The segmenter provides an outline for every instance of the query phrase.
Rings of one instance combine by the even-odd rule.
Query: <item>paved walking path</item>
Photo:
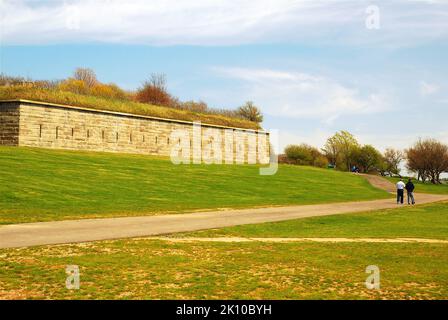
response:
[[[184,214],[176,214],[156,216],[75,220],[20,224],[0,226],[0,248],[22,247],[40,245],[84,242],[111,239],[154,236],[172,233],[192,231],[248,224],[280,221],[301,218],[358,212],[398,207],[393,198],[380,200],[311,205],[219,211]],[[420,194],[416,196],[419,204],[448,200],[448,195]],[[381,181],[376,178],[370,178],[375,184]]]

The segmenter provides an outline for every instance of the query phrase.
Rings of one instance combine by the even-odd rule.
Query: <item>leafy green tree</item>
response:
[[[328,139],[323,149],[322,149],[324,153],[328,159],[331,163],[336,165],[339,169],[350,171],[351,167],[355,162],[355,158],[360,147],[359,143],[354,136],[350,133],[346,131],[340,131]]]
[[[366,173],[370,172],[373,168],[379,169],[377,168],[381,165],[382,157],[381,153],[371,145],[364,145],[356,151],[355,159],[356,163],[360,168],[362,172]]]

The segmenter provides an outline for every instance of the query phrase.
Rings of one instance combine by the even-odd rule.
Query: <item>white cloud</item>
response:
[[[292,118],[308,118],[319,119],[325,123],[330,124],[341,116],[350,115],[369,114],[384,111],[389,108],[385,97],[377,93],[370,93],[362,95],[357,90],[343,85],[334,80],[325,77],[296,72],[290,72],[267,69],[223,68],[216,67],[212,70],[219,75],[238,80],[242,82],[242,100],[253,100],[261,105],[264,113],[271,115]]]
[[[427,96],[436,93],[440,88],[438,85],[429,83],[422,81],[420,84],[420,94],[423,96]]]
[[[401,0],[378,2],[381,18],[381,29],[373,31],[365,29],[366,9],[372,2],[367,0],[354,1],[350,0],[333,1],[311,0],[191,0],[187,1],[169,0],[131,0],[127,1],[111,0],[34,1],[20,0],[2,0],[0,4],[4,44],[30,44],[94,42],[131,43],[159,45],[184,44],[203,45],[227,45],[252,43],[293,42],[308,40],[324,43],[338,43],[371,44],[385,43],[389,45],[410,44],[448,38],[448,3],[440,1],[416,1],[412,2]]]

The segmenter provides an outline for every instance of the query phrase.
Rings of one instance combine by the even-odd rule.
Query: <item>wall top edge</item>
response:
[[[5,103],[20,103],[29,104],[41,106],[45,106],[58,108],[75,110],[91,112],[96,113],[113,115],[136,118],[146,119],[184,124],[193,125],[195,122],[190,121],[165,118],[143,115],[113,111],[96,109],[83,107],[45,102],[31,100],[21,99],[11,99],[9,100],[0,100],[0,106]],[[236,127],[227,126],[204,123],[201,122],[201,126],[211,127],[214,128],[231,129],[241,131],[254,132],[268,134],[270,133],[264,130],[259,130]]]

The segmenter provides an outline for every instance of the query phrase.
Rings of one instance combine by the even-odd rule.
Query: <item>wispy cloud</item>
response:
[[[420,84],[420,94],[423,96],[427,96],[436,93],[440,88],[439,86],[435,84],[429,83],[422,81]]]
[[[380,30],[367,30],[365,26],[366,10],[372,1],[362,0],[358,1],[346,0],[336,1],[312,0],[216,0],[212,1],[200,0],[179,1],[175,0],[131,0],[127,1],[111,0],[34,1],[20,0],[2,0],[0,4],[4,44],[37,44],[93,42],[134,43],[156,45],[190,44],[195,45],[228,45],[253,43],[294,42],[310,40],[319,43],[337,43],[402,45],[448,38],[448,3],[444,1],[409,1],[403,0],[377,1],[380,9],[381,25]]]
[[[311,118],[318,119],[325,123],[329,124],[340,117],[346,115],[370,114],[384,111],[389,108],[386,97],[377,92],[362,94],[356,89],[345,86],[332,79],[326,77],[297,72],[282,71],[269,69],[256,69],[216,67],[212,70],[219,75],[238,80],[242,82],[242,99],[253,99],[260,104],[266,114],[291,118]]]

